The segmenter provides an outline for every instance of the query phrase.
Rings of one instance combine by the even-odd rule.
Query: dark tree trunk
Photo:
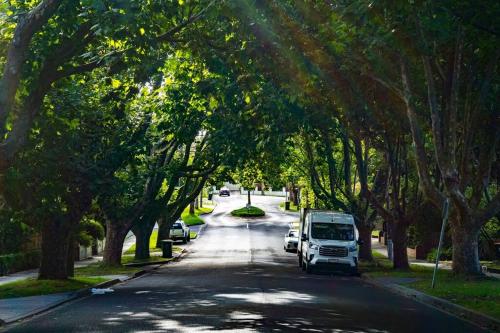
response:
[[[294,186],[292,190],[293,196],[293,200],[292,200],[295,206],[298,207],[299,205],[299,192],[297,188],[295,187]]]
[[[132,229],[136,237],[135,259],[145,259],[150,258],[150,253],[149,244],[152,232],[154,228],[154,223],[140,223]]]
[[[42,237],[41,256],[41,261],[38,279],[68,279],[68,268],[67,270],[69,247],[70,226],[64,221],[58,220],[52,220],[44,222],[41,232]]]
[[[103,257],[103,264],[109,266],[117,266],[121,265],[121,260],[124,241],[127,233],[129,229],[125,226],[121,224],[117,224],[113,223],[108,220],[106,224],[106,240]]]
[[[158,235],[157,239],[156,248],[161,248],[162,246],[161,241],[169,238],[170,225],[167,223],[167,219],[163,216],[158,222],[159,226],[158,231]]]
[[[203,208],[203,189],[200,193],[199,198],[199,204],[200,208]]]
[[[480,267],[478,249],[478,244],[480,228],[475,227],[471,225],[470,221],[460,221],[456,218],[452,221],[451,235],[452,233],[453,255],[453,271],[455,274],[466,275],[482,275]]]
[[[409,265],[407,251],[407,232],[408,224],[403,221],[399,221],[391,224],[391,236],[393,244],[393,269],[408,269]]]
[[[189,208],[189,213],[192,215],[196,214],[195,213],[195,205],[194,201],[190,203]]]
[[[359,259],[368,261],[372,261],[373,260],[372,251],[371,240],[371,236],[372,228],[369,227],[364,225],[363,225],[358,226],[359,235],[359,239],[363,242],[360,246],[359,253]]]
[[[248,203],[247,201],[248,206],[251,206],[251,197],[250,190],[248,190],[247,193]]]
[[[67,259],[67,273],[68,277],[74,277],[74,266],[75,260],[77,256],[77,251],[79,250],[78,245],[78,244],[75,239],[75,235],[71,235],[69,241],[69,247]]]

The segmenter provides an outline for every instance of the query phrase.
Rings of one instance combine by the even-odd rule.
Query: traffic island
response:
[[[265,212],[261,209],[257,207],[253,206],[248,206],[250,207],[245,207],[238,209],[232,211],[231,214],[232,216],[241,217],[260,217],[265,215]]]

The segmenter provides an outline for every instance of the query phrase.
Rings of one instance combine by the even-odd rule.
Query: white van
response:
[[[299,232],[298,249],[298,258],[299,266],[309,273],[316,267],[326,267],[337,268],[348,271],[353,274],[358,274],[358,232],[352,215],[333,211],[315,210],[306,209],[301,212],[301,220]]]

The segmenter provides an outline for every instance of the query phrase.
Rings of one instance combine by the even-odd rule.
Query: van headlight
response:
[[[313,250],[317,250],[319,249],[319,245],[311,243],[309,243],[309,247]]]
[[[350,246],[348,249],[349,252],[355,252],[357,251],[357,247],[355,244],[354,246]]]

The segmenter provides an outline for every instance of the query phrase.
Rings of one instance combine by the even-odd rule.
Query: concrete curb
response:
[[[103,282],[92,287],[87,288],[78,290],[74,292],[74,295],[68,298],[54,303],[46,307],[37,309],[28,313],[23,314],[13,319],[8,321],[4,321],[0,319],[0,327],[5,328],[6,325],[13,324],[17,322],[21,321],[42,313],[46,312],[66,303],[92,295],[91,290],[93,288],[106,288],[117,284],[122,282],[126,282],[136,278],[138,278],[159,268],[169,263],[177,261],[186,255],[187,251],[183,249],[179,256],[173,258],[173,260],[156,264],[149,263],[149,265],[154,266],[149,269],[142,270],[135,273],[131,276],[123,280],[118,279],[114,279],[107,281]]]
[[[500,321],[487,315],[474,311],[440,298],[432,296],[416,290],[396,284],[379,282],[372,278],[362,276],[362,279],[366,282],[377,287],[383,288],[401,296],[415,300],[426,305],[431,306],[454,316],[472,323],[482,328],[496,332],[500,332]]]

